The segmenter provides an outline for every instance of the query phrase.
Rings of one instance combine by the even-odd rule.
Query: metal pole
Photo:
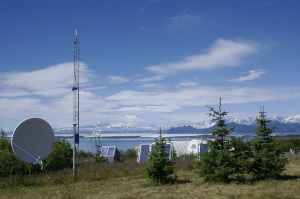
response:
[[[79,47],[78,30],[75,30],[75,38],[73,43],[74,45],[74,84],[72,89],[73,93],[73,177],[76,177],[77,172],[76,171],[76,153],[79,148]]]
[[[74,129],[76,128],[76,124],[73,124],[73,176],[75,179],[76,175],[76,151],[75,136],[75,131]]]

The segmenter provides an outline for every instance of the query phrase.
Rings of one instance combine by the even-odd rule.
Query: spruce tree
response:
[[[145,166],[145,169],[147,177],[149,178],[152,183],[157,184],[162,184],[167,183],[173,180],[174,180],[174,159],[171,155],[171,159],[169,158],[165,152],[166,140],[163,136],[162,132],[164,131],[160,127],[159,132],[159,136],[157,140],[156,138],[155,146],[152,148],[149,160],[148,161]]]
[[[215,140],[209,142],[209,151],[201,156],[199,163],[199,170],[201,176],[205,177],[205,180],[221,182],[226,182],[230,181],[230,178],[234,171],[232,155],[230,151],[231,149],[230,143],[229,136],[233,129],[226,126],[224,117],[229,113],[223,110],[222,109],[222,100],[220,97],[219,106],[217,110],[213,108],[209,107],[209,112],[210,110],[209,116],[212,117],[212,121],[216,123],[211,132]]]
[[[251,160],[252,155],[251,148],[249,142],[245,142],[242,138],[233,138],[231,141],[231,145],[233,150],[231,151],[233,163],[232,168],[233,166],[234,172],[233,170],[234,175],[233,176],[236,181],[244,183],[245,182],[249,179],[249,171]]]
[[[287,160],[283,157],[283,153],[280,148],[275,138],[271,135],[274,128],[270,126],[270,120],[266,117],[266,113],[262,107],[258,117],[256,119],[257,125],[258,125],[255,131],[256,137],[252,143],[253,152],[253,156],[250,168],[250,171],[253,175],[253,179],[260,180],[270,178],[275,178],[279,177],[284,168]]]
[[[224,117],[229,113],[223,110],[222,109],[222,97],[221,99],[220,97],[218,110],[215,109],[211,107],[207,107],[209,108],[209,116],[212,117],[212,121],[216,123],[214,127],[211,132],[215,139],[214,143],[213,141],[212,143],[211,150],[226,150],[230,149],[227,147],[229,146],[227,143],[228,137],[233,130],[234,129],[226,127],[225,121]]]

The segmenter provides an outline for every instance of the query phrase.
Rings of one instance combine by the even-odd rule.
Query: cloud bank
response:
[[[261,76],[265,74],[267,72],[261,69],[254,69],[256,70],[251,70],[246,73],[246,75],[239,77],[231,81],[238,82],[250,81],[255,80],[261,78]]]
[[[210,48],[206,53],[186,57],[183,59],[176,62],[157,64],[159,65],[154,65],[147,67],[147,70],[154,73],[158,75],[169,75],[175,73],[192,70],[210,70],[220,68],[231,67],[235,67],[239,66],[242,62],[242,60],[248,56],[258,52],[259,46],[257,43],[253,42],[242,41],[238,41],[222,39],[218,39]]]

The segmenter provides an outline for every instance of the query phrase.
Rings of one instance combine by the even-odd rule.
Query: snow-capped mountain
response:
[[[255,122],[256,118],[252,117],[230,117],[226,119],[226,122],[229,123],[234,123],[246,125],[250,125],[255,124],[256,120]]]
[[[273,122],[280,123],[300,123],[300,114],[298,115],[285,117],[279,116],[274,116],[268,118]],[[230,118],[226,119],[226,122],[230,123],[234,123],[248,125],[252,125],[256,123],[256,117],[228,117]]]
[[[300,115],[295,115],[297,116],[283,117],[278,117],[278,116],[269,118],[271,121],[270,126],[271,126],[275,127],[273,131],[276,134],[296,134],[294,133],[300,134]],[[239,134],[253,134],[257,126],[256,123],[256,118],[252,117],[244,118],[236,117],[232,117],[227,119],[226,120],[227,127],[233,128],[234,129],[234,133]],[[205,133],[210,132],[211,128],[211,127],[215,126],[213,122],[205,122],[201,123],[191,124],[180,126],[170,128],[167,132],[170,133],[184,133],[182,132],[191,133]]]
[[[88,125],[82,125],[80,128],[82,132],[86,133],[90,133],[95,130],[104,133],[150,133],[157,132],[158,126],[154,124],[140,124],[116,123],[107,123],[98,122]],[[215,122],[209,121],[200,121],[202,122],[181,124],[170,126],[161,126],[166,129],[167,133],[205,133],[209,132],[211,127],[215,126]],[[278,132],[289,133],[293,133],[300,132],[300,115],[294,115],[296,116],[283,117],[275,116],[270,118],[272,122],[276,127],[275,131]],[[256,126],[256,117],[227,117],[226,122],[227,126],[234,128],[236,133],[252,133]],[[58,133],[72,132],[73,128],[63,128],[59,129],[55,129],[55,132]]]
[[[285,118],[285,122],[288,123],[300,123],[300,114],[298,115],[287,117]]]
[[[210,128],[215,125],[215,122],[209,121],[202,121],[200,122],[187,124],[186,126],[190,126],[197,129],[203,129]]]

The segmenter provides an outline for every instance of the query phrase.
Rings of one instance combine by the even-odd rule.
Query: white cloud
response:
[[[89,87],[80,87],[84,90],[89,91],[93,91],[102,90],[108,88],[105,86],[91,86],[93,87],[87,86]]]
[[[40,96],[55,97],[63,95],[70,92],[71,88],[73,84],[73,63],[69,62],[50,66],[50,67],[28,72],[20,72],[0,73],[0,79],[1,91],[3,91],[1,95],[2,97],[23,96],[28,95],[32,96],[35,95]],[[81,83],[87,82],[90,75],[86,65],[82,62],[80,66],[81,74]]]
[[[193,87],[197,85],[197,83],[193,81],[188,80],[184,80],[184,81],[179,82],[177,86],[178,87]]]
[[[266,73],[267,72],[261,69],[254,69],[256,70],[251,70],[247,72],[245,76],[242,76],[237,78],[231,81],[238,82],[250,81],[255,80],[261,78],[262,75]]]
[[[155,113],[168,112],[173,111],[181,108],[177,106],[159,105],[141,105],[139,106],[124,106],[116,110],[116,111],[131,112],[157,112]]]
[[[218,39],[210,48],[206,53],[201,54],[187,57],[182,60],[176,62],[170,63],[164,63],[147,67],[147,70],[159,75],[169,75],[173,73],[177,73],[182,71],[195,70],[205,70],[221,68],[226,67],[235,67],[239,66],[244,58],[248,56],[257,52],[259,45],[254,42],[238,41],[222,39]]]
[[[0,73],[0,108],[1,112],[0,123],[1,126],[8,126],[12,128],[21,121],[29,117],[41,117],[46,119],[57,127],[72,124],[72,90],[71,90],[73,83],[73,63],[69,62],[50,66],[45,68],[26,72],[22,71],[12,72]],[[83,86],[89,81],[91,76],[87,66],[83,63],[81,63],[80,68],[81,74],[80,81]],[[85,102],[87,97],[81,94],[81,98],[82,102]],[[100,98],[92,98],[95,101]],[[85,108],[83,105],[83,111]]]
[[[142,122],[147,123],[155,122],[159,124],[175,120],[181,120],[184,115],[193,115],[185,110],[217,103],[220,96],[222,96],[225,104],[235,104],[255,102],[262,102],[293,99],[298,99],[300,91],[300,87],[264,88],[238,87],[224,87],[198,86],[190,81],[185,81],[179,82],[180,87],[173,87],[172,90],[165,90],[169,87],[157,87],[157,84],[151,85],[153,78],[141,81],[145,85],[149,84],[148,89],[132,90],[124,90],[116,92],[105,90],[107,92],[97,92],[105,87],[96,85],[88,71],[88,67],[86,65],[82,73],[83,86],[80,92],[80,116],[82,125],[91,124],[98,121],[113,123],[123,122],[125,124],[134,124]],[[64,63],[38,70],[27,72],[21,72],[1,73],[0,96],[0,127],[13,129],[19,122],[29,117],[40,117],[46,119],[54,128],[63,127],[72,127],[72,112],[73,98],[71,89],[72,85],[72,63]],[[40,77],[45,75],[45,79]],[[157,77],[153,79],[161,79]]]
[[[159,75],[156,76],[143,78],[137,81],[144,82],[159,81],[165,78],[163,77],[165,76]]]
[[[149,88],[159,88],[160,86],[160,84],[150,83],[147,83],[140,85],[140,87]]]
[[[176,16],[171,18],[169,24],[171,28],[184,29],[197,26],[200,24],[201,24],[202,21],[199,15],[185,14],[181,14],[183,15]]]
[[[130,78],[128,78],[121,76],[109,76],[107,77],[110,82],[110,83],[115,84],[123,83],[131,81],[130,80]]]
[[[218,99],[220,96],[224,98],[224,103],[229,104],[233,104],[257,102],[261,102],[281,100],[294,99],[300,92],[300,88],[296,87],[286,88],[268,88],[262,89],[247,87],[235,88],[237,87],[193,87],[171,92],[172,91],[161,91],[145,92],[129,90],[119,92],[113,95],[106,97],[107,103],[111,104],[111,108],[120,111],[144,111],[146,110],[150,112],[170,112],[187,107],[200,106],[208,105],[217,103]],[[281,93],[280,97],[277,93]]]

